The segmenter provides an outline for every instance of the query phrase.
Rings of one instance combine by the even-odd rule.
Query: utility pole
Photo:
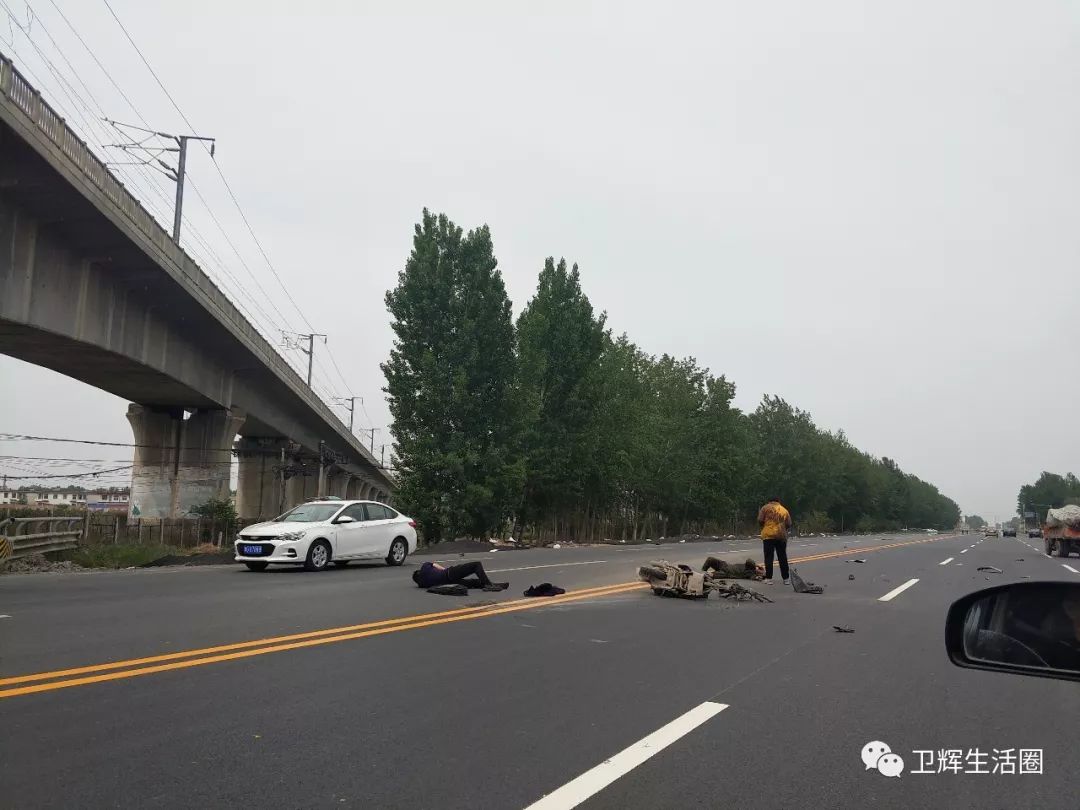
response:
[[[325,442],[319,441],[319,466],[317,490],[318,497],[325,497],[326,493],[325,491],[326,487],[327,469],[325,449]]]
[[[175,173],[176,195],[174,210],[173,241],[179,245],[182,217],[183,194],[186,169],[186,161],[188,137],[180,135],[177,139],[179,146],[178,166]]]
[[[349,429],[350,433],[353,433],[355,405],[357,400],[360,400],[361,404],[363,403],[363,397],[352,396],[348,397],[344,397],[334,398],[343,404],[348,403],[348,408],[350,416],[349,423]]]
[[[148,133],[149,137],[155,136],[176,142],[177,147],[157,147],[144,145],[149,138],[145,138],[140,143],[110,144],[127,152],[139,150],[151,156],[142,162],[144,166],[154,160],[163,168],[166,175],[176,183],[176,191],[174,211],[174,221],[172,237],[174,242],[179,245],[182,217],[183,196],[186,173],[186,163],[188,142],[193,140],[210,142],[210,157],[214,157],[216,145],[216,138],[194,135],[177,135],[149,130],[145,128],[104,119],[122,134],[121,127]],[[178,164],[176,170],[157,156],[165,152],[178,152]]]
[[[314,348],[314,341],[315,337],[322,337],[325,346],[327,339],[326,335],[312,333],[305,336],[308,338],[308,350],[303,350],[308,356],[308,364],[307,383],[310,390],[312,379]]]
[[[384,443],[381,447],[380,462],[380,467],[385,469],[385,452],[386,446]]]
[[[280,473],[279,471],[280,480],[279,514],[285,513],[286,491],[286,453],[283,446],[280,450]]]
[[[378,429],[374,427],[370,429],[370,450],[373,456],[374,448],[374,433]]]
[[[287,332],[282,329],[282,337],[283,345],[287,348],[294,348],[299,350],[308,356],[307,384],[310,390],[312,384],[312,380],[314,349],[314,344],[315,338],[322,338],[322,342],[326,345],[327,337],[325,334],[317,333],[307,333],[309,334]],[[303,340],[307,340],[307,349],[301,344]],[[298,339],[294,344],[290,337]]]
[[[215,138],[192,135],[168,135],[164,133],[156,133],[165,137],[170,137],[178,143],[178,165],[175,171],[159,159],[159,163],[165,168],[167,175],[171,177],[176,184],[176,194],[174,210],[173,241],[179,246],[181,227],[184,186],[186,174],[187,147],[190,140],[210,141],[210,156],[214,157],[215,145]]]

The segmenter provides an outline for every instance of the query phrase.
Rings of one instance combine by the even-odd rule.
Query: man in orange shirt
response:
[[[763,542],[763,551],[765,559],[765,582],[771,585],[773,581],[773,565],[774,555],[778,558],[781,576],[785,586],[789,581],[789,573],[787,553],[787,533],[792,525],[790,512],[781,504],[778,498],[771,498],[758,512],[758,523],[761,528],[760,536]]]

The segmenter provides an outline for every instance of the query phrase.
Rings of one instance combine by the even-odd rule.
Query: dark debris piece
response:
[[[800,593],[804,593],[819,594],[823,593],[824,588],[811,582],[807,582],[800,576],[795,568],[791,568],[789,574],[789,578],[795,592]]]
[[[746,587],[736,582],[716,581],[712,580],[710,590],[719,596],[726,599],[732,599],[738,601],[754,601],[771,603],[773,600],[755,590]]]

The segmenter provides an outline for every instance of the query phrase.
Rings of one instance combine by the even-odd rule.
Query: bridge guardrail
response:
[[[85,517],[60,516],[56,517],[46,516],[42,517],[10,518],[0,521],[0,563],[5,559],[15,559],[35,554],[41,554],[77,548],[85,530]],[[34,524],[46,524],[46,531],[32,531]],[[83,524],[77,529],[71,528],[77,524]],[[54,524],[65,528],[53,528]]]

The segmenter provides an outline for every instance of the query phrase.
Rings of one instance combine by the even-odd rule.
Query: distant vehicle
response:
[[[938,531],[934,529],[926,529],[926,534],[929,535],[937,535]]]
[[[417,547],[416,522],[384,504],[370,501],[353,501],[324,499],[302,504],[269,522],[252,525],[241,530],[235,542],[235,561],[244,563],[251,571],[263,571],[271,564],[303,565],[308,571],[322,571],[332,562],[339,566],[345,566],[350,562],[384,560],[390,566],[400,566]]]
[[[984,530],[984,537],[1000,537],[997,527],[987,526]]]
[[[1045,553],[1049,556],[1068,557],[1072,552],[1080,553],[1080,507],[1072,506],[1066,506],[1059,509],[1049,509],[1043,529],[1042,534],[1044,539]]]
[[[1002,536],[1005,537],[1017,537],[1017,529],[1014,527],[1007,527],[1003,529]]]
[[[1027,536],[1030,538],[1042,538],[1042,532],[1041,528],[1037,527],[1032,527],[1027,530]]]

